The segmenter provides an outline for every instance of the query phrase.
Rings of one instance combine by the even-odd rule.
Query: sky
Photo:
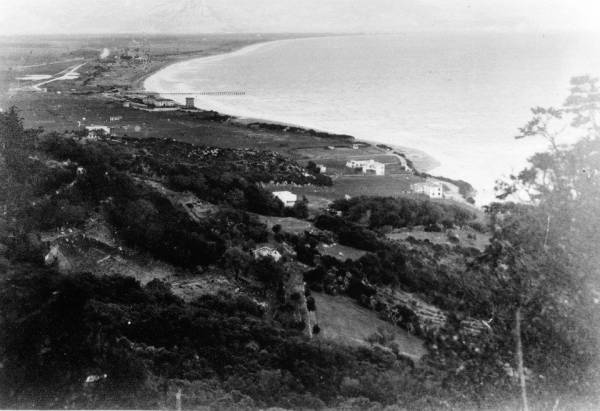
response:
[[[533,31],[538,32],[561,31],[600,31],[600,0],[0,0],[0,35],[24,34],[133,33],[173,33],[316,32],[352,33],[357,32],[397,32],[431,30]]]

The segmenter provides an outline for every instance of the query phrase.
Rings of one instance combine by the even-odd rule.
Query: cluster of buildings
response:
[[[121,99],[123,103],[123,107],[128,107],[146,111],[160,111],[197,110],[195,106],[195,99],[192,97],[186,97],[186,102],[184,106],[171,99],[165,98],[153,93],[133,92],[127,92],[121,95]]]
[[[382,176],[385,175],[385,164],[371,159],[368,160],[350,160],[346,163],[346,167],[354,169],[361,169],[363,174],[373,174]]]
[[[132,61],[142,63],[147,63],[151,61],[150,53],[146,49],[140,48],[125,48],[119,49],[111,51],[106,48],[100,56],[100,59],[104,60],[108,60],[108,62],[122,62]]]

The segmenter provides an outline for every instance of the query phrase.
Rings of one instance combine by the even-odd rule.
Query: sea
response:
[[[535,138],[515,140],[518,131],[531,117],[530,107],[560,106],[568,94],[570,77],[583,74],[600,75],[600,37],[583,33],[509,33],[487,32],[439,33],[333,36],[282,40],[255,44],[228,54],[199,58],[173,64],[145,79],[145,89],[162,93],[185,93],[181,95],[164,95],[184,103],[185,96],[194,96],[198,107],[241,117],[274,121],[354,136],[358,139],[417,149],[425,152],[437,160],[429,173],[468,181],[477,189],[477,203],[482,204],[494,200],[494,182],[521,170],[533,153],[547,149],[547,141]],[[240,92],[244,94],[216,95],[220,92]]]

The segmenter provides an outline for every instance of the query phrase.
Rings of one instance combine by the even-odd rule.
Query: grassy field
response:
[[[320,329],[319,338],[351,346],[366,346],[370,344],[367,340],[370,336],[382,330],[394,335],[393,341],[398,345],[400,352],[417,360],[426,353],[423,343],[420,339],[400,328],[384,321],[378,317],[376,313],[360,306],[353,302],[350,298],[342,296],[333,296],[322,293],[313,292],[312,295],[315,299],[317,312],[317,319]]]
[[[362,195],[381,196],[410,196],[412,192],[410,188],[410,184],[423,179],[408,174],[400,176],[382,176],[366,175],[346,176],[335,178],[333,186],[329,187],[305,186],[300,187],[289,185],[272,185],[267,187],[272,190],[289,190],[301,196],[306,195],[310,202],[311,198],[320,199],[324,203],[331,200],[342,198],[346,195],[353,197]]]
[[[343,170],[348,159],[372,159],[389,164],[400,164],[401,160],[395,155],[387,150],[379,147],[372,143],[368,143],[362,142],[358,149],[353,149],[350,144],[335,145],[333,150],[324,150],[320,147],[309,147],[296,150],[299,158],[308,161],[310,160],[328,167],[338,168]],[[422,151],[407,147],[395,146],[393,151],[408,155],[419,170],[425,171],[440,164],[436,160]]]
[[[296,157],[295,152],[296,148],[308,145],[312,146],[319,145],[324,147],[338,140],[334,137],[319,137],[303,133],[282,132],[259,129],[254,130],[242,125],[210,120],[204,113],[168,112],[149,112],[123,107],[121,103],[96,94],[90,95],[80,95],[69,93],[21,93],[0,97],[1,107],[17,106],[25,120],[25,127],[42,127],[47,131],[58,131],[82,129],[87,125],[97,124],[110,126],[114,135],[145,138],[150,137],[172,138],[189,143],[232,148],[245,147],[277,151]],[[117,121],[109,121],[110,117],[122,117]],[[63,83],[75,83],[75,81],[66,81]]]
[[[290,217],[280,217],[270,216],[256,215],[260,221],[267,225],[268,229],[271,230],[273,226],[277,224],[281,225],[282,231],[294,234],[301,234],[305,231],[310,231],[315,229],[314,225],[311,222]]]

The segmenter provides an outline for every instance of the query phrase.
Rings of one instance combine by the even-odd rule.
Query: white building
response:
[[[350,160],[346,163],[346,167],[356,169],[361,169],[364,174],[368,174],[369,173],[377,175],[385,175],[385,164],[376,161],[372,159],[368,160]]]
[[[276,197],[283,203],[285,207],[293,207],[295,204],[297,200],[297,195],[289,191],[278,191],[271,193]]]
[[[325,165],[319,164],[317,164],[317,168],[321,174],[325,173],[327,169]]]
[[[444,198],[444,188],[442,183],[437,181],[427,181],[425,182],[415,183],[411,185],[413,192],[420,194],[424,194],[431,198],[440,199]]]
[[[253,254],[255,259],[263,258],[267,257],[272,258],[275,262],[279,261],[282,257],[281,253],[275,249],[271,248],[272,247],[263,246],[253,250]]]
[[[91,125],[85,127],[88,133],[88,137],[97,137],[101,135],[106,135],[106,136],[110,135],[111,132],[110,127],[101,125]]]

